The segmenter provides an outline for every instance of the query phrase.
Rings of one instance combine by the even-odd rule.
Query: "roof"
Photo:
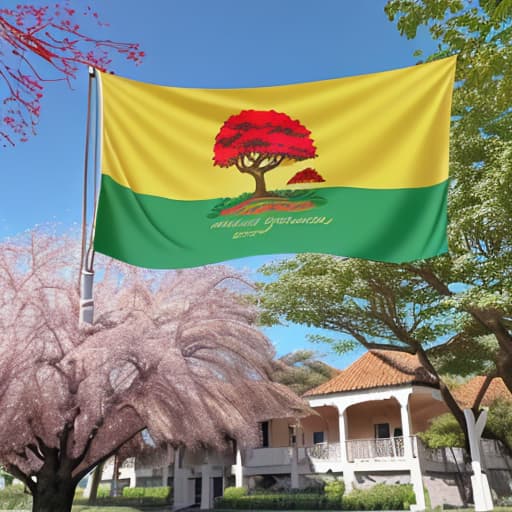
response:
[[[461,407],[472,407],[473,404],[484,382],[485,378],[484,376],[477,376],[453,390],[452,394]],[[482,400],[481,405],[484,406],[488,406],[497,399],[501,398],[507,400],[512,401],[512,394],[508,389],[501,378],[494,378],[488,388]]]
[[[378,388],[411,384],[420,384],[437,387],[436,378],[422,367],[417,356],[402,352],[386,350],[371,350],[366,353],[347,368],[328,381],[306,392],[304,396],[312,396]]]

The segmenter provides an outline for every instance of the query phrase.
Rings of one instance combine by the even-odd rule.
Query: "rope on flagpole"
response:
[[[81,246],[81,253],[79,283],[80,297],[80,302],[79,325],[93,324],[94,304],[92,293],[94,273],[93,266],[93,259],[92,242],[87,249],[87,206],[88,198],[87,194],[90,145],[92,99],[92,86],[93,80],[96,76],[94,69],[89,66],[88,96],[87,107],[86,130],[84,165],[83,192],[82,217]],[[96,195],[96,179],[97,149],[95,136],[94,153],[94,189],[94,194]],[[94,209],[96,205],[96,197],[94,199]]]

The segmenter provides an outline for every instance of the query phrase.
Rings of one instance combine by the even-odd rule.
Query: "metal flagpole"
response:
[[[79,326],[91,325],[93,323],[94,311],[93,288],[94,273],[93,264],[94,260],[93,237],[93,226],[91,226],[91,234],[87,248],[87,225],[88,177],[91,129],[92,93],[92,85],[96,75],[94,68],[89,67],[88,97],[86,127],[86,134],[84,164],[83,193],[82,218],[81,246],[80,279],[79,287],[80,291],[80,301]],[[95,123],[93,148],[94,154],[94,158],[93,162],[94,168],[94,209],[93,214],[95,217],[96,212],[97,178],[97,140],[98,134],[97,127],[97,123]],[[96,102],[96,112],[98,108],[98,102]]]

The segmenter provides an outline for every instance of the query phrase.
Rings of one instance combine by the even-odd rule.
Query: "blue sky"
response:
[[[249,87],[319,80],[382,71],[416,64],[414,49],[432,46],[426,35],[412,42],[400,37],[395,27],[384,15],[384,0],[244,0],[152,0],[143,3],[139,0],[74,0],[78,4],[87,3],[99,11],[103,20],[111,23],[107,29],[93,28],[98,38],[139,42],[146,55],[144,63],[137,67],[116,57],[112,66],[116,73],[133,79],[166,85],[190,87]],[[56,222],[66,227],[80,223],[87,86],[87,70],[83,69],[70,89],[65,83],[49,83],[46,88],[37,135],[13,148],[0,149],[0,239],[10,236],[42,223]],[[273,328],[267,332],[281,354],[299,348],[311,346],[306,340],[307,329],[295,326]],[[330,364],[343,368],[361,352],[340,357],[328,353],[328,346],[315,346]],[[259,266],[274,257],[255,257],[231,262],[238,268],[245,268],[254,274]],[[3,7],[14,7],[19,1],[4,0]]]

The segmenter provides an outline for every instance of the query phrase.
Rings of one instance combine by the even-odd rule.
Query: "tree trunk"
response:
[[[111,483],[111,489],[110,494],[113,498],[119,496],[119,474],[120,470],[119,457],[116,453],[114,456],[113,473]]]
[[[270,194],[267,192],[265,180],[264,173],[258,170],[253,170],[248,172],[254,177],[256,184],[255,192],[253,193],[253,197],[257,198],[258,197],[266,197]]]
[[[75,492],[76,484],[71,478],[62,478],[57,474],[51,474],[41,475],[40,473],[33,496],[33,503],[32,512],[70,512],[72,507],[73,500]]]
[[[103,471],[104,463],[100,463],[95,469],[91,478],[93,479],[89,496],[88,503],[93,504],[96,502],[98,489],[100,484]]]

